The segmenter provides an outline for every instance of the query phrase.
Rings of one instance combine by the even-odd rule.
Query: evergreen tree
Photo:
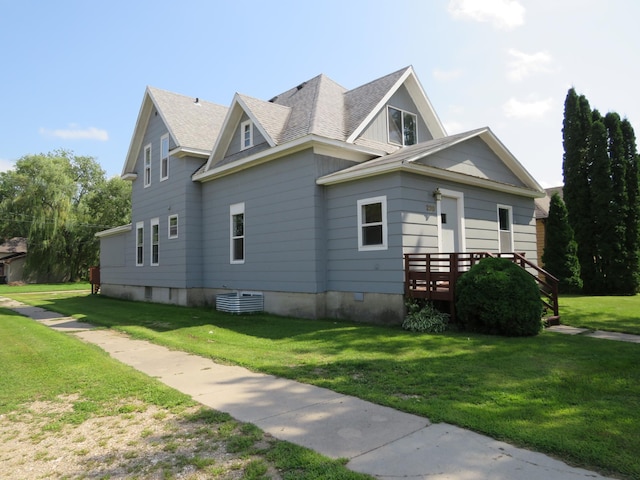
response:
[[[577,255],[577,244],[568,221],[568,214],[565,204],[557,192],[551,196],[549,212],[546,225],[545,245],[542,259],[546,270],[559,280],[559,293],[577,293],[582,287],[582,281],[580,275],[580,267]]]
[[[612,195],[611,166],[608,154],[608,139],[606,127],[601,120],[597,120],[592,125],[589,144],[588,157],[591,168],[591,216],[593,224],[593,230],[591,234],[593,238],[593,276],[583,276],[584,288],[585,292],[592,294],[597,293],[611,293],[610,277],[609,272],[611,259],[617,250],[613,245],[612,234],[615,227],[610,211],[610,206]]]
[[[626,164],[625,173],[625,181],[627,197],[627,205],[625,223],[626,227],[625,236],[626,266],[627,270],[625,276],[627,280],[627,286],[626,293],[633,294],[640,290],[640,188],[639,159],[637,151],[635,134],[633,128],[628,120],[624,119],[621,123],[621,128],[624,146],[624,155]]]
[[[627,274],[628,270],[626,249],[627,211],[629,207],[626,184],[626,169],[625,146],[621,126],[621,121],[619,115],[613,111],[605,116],[604,121],[607,131],[609,145],[608,149],[611,175],[611,195],[609,203],[609,219],[610,229],[608,233],[606,246],[609,253],[608,261],[606,289],[611,293],[624,293],[627,289],[628,281]]]
[[[594,261],[595,249],[592,233],[594,229],[591,214],[591,198],[589,181],[590,175],[590,166],[587,156],[592,119],[592,111],[586,97],[578,96],[572,87],[566,96],[563,129],[563,144],[564,148],[563,167],[564,181],[563,194],[568,214],[569,223],[574,232],[575,238],[578,245],[578,256],[582,278],[595,279]]]

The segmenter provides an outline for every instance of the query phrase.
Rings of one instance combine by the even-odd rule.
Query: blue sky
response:
[[[544,188],[562,183],[562,122],[564,97],[572,85],[603,113],[612,110],[629,119],[640,137],[640,96],[638,92],[640,41],[636,25],[640,12],[638,0],[382,0],[264,1],[137,0],[100,2],[76,1],[0,0],[0,56],[2,60],[0,98],[0,170],[7,170],[20,156],[63,149],[95,157],[110,177],[121,173],[146,84],[229,106],[235,92],[266,100],[322,72],[346,88],[353,88],[411,64],[449,134],[488,125]]]

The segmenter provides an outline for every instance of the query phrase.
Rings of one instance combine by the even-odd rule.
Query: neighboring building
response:
[[[546,243],[546,222],[549,215],[550,200],[554,193],[558,193],[562,199],[563,191],[563,186],[545,189],[546,196],[535,200],[536,235],[537,237],[537,262],[540,267],[544,267],[544,263],[542,261],[542,257]]]
[[[101,290],[104,295],[185,305],[214,303],[216,294],[235,291],[262,291],[265,310],[289,316],[346,318],[388,323],[399,322],[404,314],[403,254],[417,252],[523,252],[533,260],[536,256],[535,198],[545,196],[539,185],[488,127],[448,137],[411,66],[349,91],[322,74],[266,101],[236,94],[229,108],[149,87],[145,94],[121,177],[132,181],[132,224],[101,232]]]
[[[24,276],[24,266],[26,261],[27,249],[27,242],[26,238],[15,237],[4,241],[0,246],[0,283],[9,283],[25,281]]]

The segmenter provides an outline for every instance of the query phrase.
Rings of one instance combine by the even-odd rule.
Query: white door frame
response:
[[[464,194],[461,192],[440,188],[439,190],[442,197],[447,197],[457,199],[458,242],[461,252],[466,252],[466,246],[465,222],[464,211]],[[438,239],[438,251],[443,254],[442,232],[442,225],[441,216],[442,212],[441,203],[441,199],[437,199],[436,204]]]

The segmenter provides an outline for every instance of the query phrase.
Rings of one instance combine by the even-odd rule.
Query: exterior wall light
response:
[[[436,201],[440,201],[442,199],[442,195],[439,188],[436,188],[434,192],[433,191],[433,196]]]

